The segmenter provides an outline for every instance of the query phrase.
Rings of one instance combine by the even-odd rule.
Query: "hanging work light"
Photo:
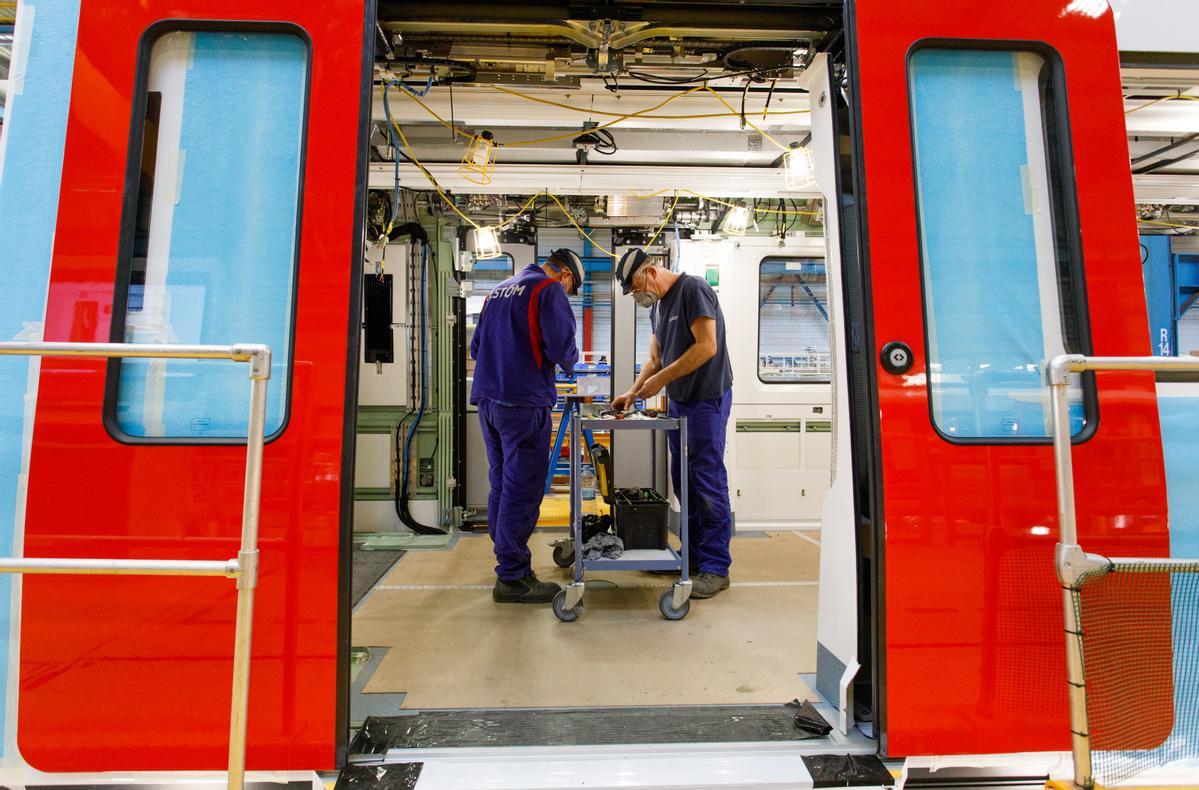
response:
[[[788,151],[784,152],[783,159],[785,187],[788,190],[800,190],[809,186],[815,181],[813,160],[811,150],[794,142]]]
[[[487,259],[501,257],[502,253],[497,229],[493,227],[479,227],[474,230],[474,250],[476,259]]]
[[[735,236],[744,236],[749,220],[749,212],[746,207],[738,205],[729,209],[725,216],[721,225],[721,229],[724,233]]]
[[[458,172],[464,179],[479,185],[486,185],[491,182],[494,165],[495,151],[496,147],[492,133],[488,131],[483,131],[472,139],[460,164]]]

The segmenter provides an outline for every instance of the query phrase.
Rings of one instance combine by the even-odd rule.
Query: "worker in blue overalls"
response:
[[[702,278],[673,272],[652,263],[644,251],[636,248],[623,255],[614,272],[624,294],[632,294],[638,305],[651,309],[652,334],[649,355],[631,389],[613,401],[613,408],[623,411],[636,400],[651,397],[665,388],[669,401],[668,416],[688,418],[688,525],[693,598],[709,598],[729,587],[730,547],[732,520],[725,463],[726,428],[731,408],[732,371],[725,340],[725,321],[713,288]],[[668,432],[674,490],[680,491],[679,431]]]
[[[561,588],[555,583],[538,580],[532,570],[528,544],[539,515],[549,461],[552,408],[557,400],[555,365],[570,375],[579,358],[575,319],[567,294],[576,295],[584,277],[581,259],[569,249],[559,249],[552,252],[543,265],[532,264],[496,286],[485,301],[471,344],[471,356],[476,362],[470,402],[477,405],[489,467],[488,525],[497,561],[493,600],[504,603],[547,603]]]

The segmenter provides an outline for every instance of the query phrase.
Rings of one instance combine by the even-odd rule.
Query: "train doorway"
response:
[[[839,496],[826,496],[835,477],[833,448],[849,417],[835,405],[840,304],[840,236],[836,234],[840,161],[831,58],[815,46],[773,51],[774,65],[721,79],[678,80],[693,74],[646,50],[647,78],[624,80],[593,74],[510,88],[474,77],[428,86],[450,67],[402,55],[380,61],[372,189],[374,244],[363,267],[368,297],[360,375],[359,449],[353,642],[361,667],[352,697],[358,722],[468,711],[470,716],[574,710],[635,718],[651,708],[666,717],[788,715],[787,703],[814,702],[832,733],[809,746],[873,753],[868,699],[854,714],[852,682],[858,662],[856,555],[848,461],[842,462]],[[733,587],[677,624],[661,619],[654,601],[670,582],[646,573],[600,575],[577,628],[556,621],[550,612],[498,606],[490,600],[494,561],[486,531],[487,467],[470,392],[473,365],[467,350],[486,296],[496,284],[561,247],[573,249],[588,269],[588,282],[574,302],[581,359],[573,377],[559,376],[563,395],[586,388],[604,402],[630,386],[649,348],[650,317],[612,287],[613,259],[637,246],[672,270],[702,279],[716,291],[726,319],[735,381],[725,457],[735,518]],[[567,571],[555,565],[551,545],[566,536],[568,447],[554,441],[539,525],[531,541],[535,569],[544,579],[568,580]],[[615,486],[657,486],[670,497],[664,442],[627,435],[598,439],[614,457]],[[822,568],[845,584],[839,617],[839,671],[820,673],[817,627]],[[392,283],[391,360],[369,356],[381,347],[368,294],[384,281]],[[832,507],[848,536],[822,557],[821,517]],[[494,157],[481,177],[462,156],[479,139],[494,140]],[[454,656],[455,682],[429,653]],[[598,496],[583,503],[599,516],[606,506]],[[386,427],[362,418],[388,415],[398,421]],[[478,65],[491,64],[498,51],[478,54]],[[483,237],[501,250],[479,253]],[[555,411],[555,437],[564,419]]]

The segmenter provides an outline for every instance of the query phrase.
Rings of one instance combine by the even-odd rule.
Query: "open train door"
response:
[[[249,769],[332,769],[345,742],[347,709],[348,597],[343,536],[352,502],[353,407],[366,149],[374,12],[372,0],[329,3],[306,0],[144,0],[125,2],[84,1],[28,5],[36,54],[70,47],[61,186],[45,309],[44,340],[85,342],[270,343],[273,353],[262,478],[259,580],[253,630],[247,761]],[[219,579],[110,576],[31,576],[19,584],[19,632],[7,694],[6,766],[49,772],[223,770],[227,762],[235,586]],[[245,470],[246,370],[226,362],[44,359],[36,384],[25,515],[15,541],[26,556],[214,560],[236,556]]]
[[[1060,590],[1052,568],[1057,531],[1048,402],[1040,365],[1062,351],[1107,355],[1150,354],[1112,13],[1104,0],[1045,0],[1004,4],[930,0],[898,7],[886,0],[849,0],[850,81],[867,305],[863,352],[874,356],[862,394],[878,399],[861,412],[871,424],[873,468],[869,496],[874,541],[876,714],[886,753],[892,756],[1064,750],[1069,744]],[[1072,403],[1079,532],[1087,550],[1127,556],[1165,556],[1168,552],[1165,484],[1153,378],[1145,375],[1106,374],[1073,382]]]

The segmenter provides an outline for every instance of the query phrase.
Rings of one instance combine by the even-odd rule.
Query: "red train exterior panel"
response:
[[[356,261],[351,257],[360,187],[358,175],[362,81],[366,10],[361,2],[143,0],[136,3],[83,0],[45,332],[46,341],[109,341],[137,63],[143,31],[164,20],[274,21],[299,25],[312,43],[290,419],[281,435],[265,448],[261,521],[261,571],[254,625],[248,759],[250,769],[330,769],[335,763],[339,645],[339,527],[342,507],[344,434],[348,320]],[[227,756],[235,592],[232,583],[216,579],[33,576],[24,579],[19,692],[19,749],[31,766],[46,771],[223,769]],[[101,422],[107,369],[102,361],[49,359],[43,362],[31,460],[25,552],[28,556],[223,559],[237,555],[245,446],[131,445],[115,442]]]
[[[877,364],[885,528],[884,605],[885,730],[889,755],[1022,752],[1069,748],[1060,590],[1053,572],[1056,514],[1052,450],[1049,445],[966,445],[947,442],[932,428],[929,405],[909,100],[908,54],[922,39],[1041,42],[1059,53],[1064,67],[1093,352],[1106,355],[1150,353],[1113,20],[1107,4],[1059,0],[981,4],[929,0],[897,6],[881,0],[853,0],[853,10],[875,348],[898,339],[912,346],[916,363],[907,376],[891,375]],[[1169,550],[1164,472],[1153,376],[1109,374],[1097,378],[1099,423],[1094,435],[1074,449],[1080,539],[1087,550],[1131,556],[1165,556]],[[1048,534],[1034,534],[1033,526],[1049,526]]]

